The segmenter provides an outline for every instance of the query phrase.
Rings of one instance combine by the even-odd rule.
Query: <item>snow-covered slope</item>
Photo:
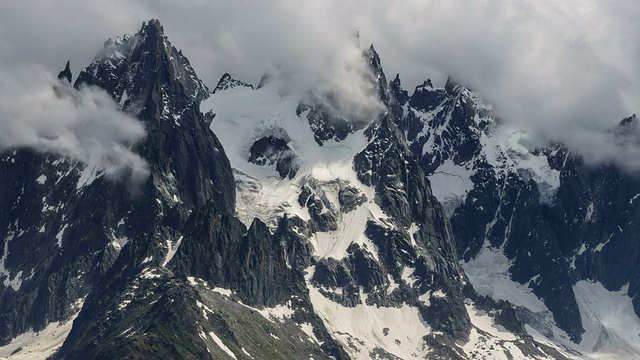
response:
[[[486,356],[501,354],[505,356],[546,358],[544,353],[524,350],[525,356],[517,347],[530,343],[519,335],[509,332],[487,315],[481,319],[482,310],[468,312],[460,302],[461,315],[472,320],[471,337],[457,342],[444,334],[438,320],[424,316],[460,295],[446,294],[453,289],[427,282],[412,254],[427,253],[421,234],[429,224],[413,223],[406,227],[397,221],[398,214],[383,210],[379,204],[380,195],[375,187],[365,185],[356,170],[355,159],[375,142],[368,129],[354,131],[341,141],[333,139],[318,142],[307,118],[309,111],[300,111],[301,96],[283,93],[276,79],[257,89],[241,86],[219,89],[201,105],[201,111],[215,114],[210,127],[219,136],[234,169],[237,187],[237,215],[248,225],[257,217],[275,229],[281,216],[298,217],[313,224],[315,220],[305,194],[307,188],[321,203],[321,214],[330,214],[329,221],[308,234],[315,260],[305,271],[309,297],[314,309],[328,330],[351,356],[358,359],[381,358],[422,358],[435,356],[472,357],[480,348],[497,346],[498,353],[487,352]],[[436,195],[451,193],[458,196],[472,188],[473,163],[467,168],[448,161],[442,169],[431,177]],[[264,137],[283,140],[287,154],[295,159],[296,172],[284,175],[278,170],[275,161],[255,161],[256,146]],[[386,240],[377,240],[371,232],[372,223],[389,232],[396,232],[408,242],[404,260],[388,253]],[[380,282],[351,284],[329,281],[325,278],[335,266],[342,267],[354,277],[380,277]],[[355,204],[345,204],[341,196],[348,187],[363,197]],[[358,269],[357,256],[365,256],[369,269]],[[453,191],[447,184],[447,176],[461,180]],[[468,306],[473,306],[473,300],[467,298]],[[270,157],[275,151],[263,151]],[[435,181],[439,176],[443,177],[442,182]],[[401,137],[395,141],[406,141]]]
[[[503,253],[501,249],[492,249],[486,246],[476,258],[462,265],[470,281],[478,293],[496,299],[508,301],[517,307],[521,317],[529,319],[525,330],[538,341],[555,347],[566,355],[578,358],[603,359],[635,359],[640,357],[640,320],[635,313],[630,299],[627,295],[627,286],[616,292],[608,291],[598,282],[579,281],[573,286],[585,330],[582,340],[579,344],[570,341],[568,335],[555,324],[551,313],[544,303],[527,286],[511,280],[509,269],[512,263]]]
[[[535,148],[525,132],[494,117],[492,107],[471,91],[449,80],[445,88],[435,88],[426,83],[417,87],[413,95],[403,105],[403,127],[413,150],[422,155],[423,164],[429,175],[435,195],[444,205],[458,239],[464,272],[478,293],[499,300],[506,300],[515,305],[530,335],[575,357],[616,358],[636,358],[639,345],[636,330],[638,317],[634,311],[628,283],[613,292],[594,279],[590,269],[576,269],[576,259],[585,254],[589,235],[587,231],[563,230],[553,222],[581,224],[591,224],[595,211],[594,201],[571,198],[576,193],[575,166],[584,178],[593,177],[595,191],[611,180],[601,175],[593,176],[579,167],[579,162],[558,144],[542,148]],[[591,248],[600,252],[608,242],[604,238]],[[571,245],[562,244],[564,235],[571,237]],[[565,208],[554,215],[555,207]],[[605,234],[610,239],[617,232]]]
[[[350,136],[340,143],[330,139],[321,146],[314,139],[314,134],[305,118],[305,114],[298,116],[296,111],[301,101],[301,95],[280,95],[279,84],[274,81],[256,90],[249,87],[236,87],[228,90],[218,91],[201,104],[202,112],[212,111],[216,114],[210,128],[217,134],[221,134],[220,139],[235,171],[238,185],[237,204],[238,215],[247,225],[256,217],[270,224],[275,224],[275,221],[285,213],[297,215],[305,219],[309,217],[298,202],[301,187],[310,181],[329,182],[340,179],[367,192],[369,198],[373,200],[371,189],[363,188],[357,180],[352,167],[353,157],[366,146],[367,142],[362,130]],[[293,153],[300,167],[293,179],[282,179],[276,170],[275,164],[262,166],[249,162],[250,150],[254,142],[266,137],[274,137],[285,140]],[[333,203],[337,205],[337,198],[334,193]]]
[[[358,131],[339,142],[331,139],[320,145],[316,142],[305,113],[298,115],[296,111],[302,99],[294,95],[281,95],[278,82],[273,81],[258,89],[239,87],[217,92],[201,105],[204,112],[211,110],[216,114],[211,127],[216,134],[223,134],[220,138],[236,172],[237,192],[237,214],[247,225],[256,217],[275,226],[278,219],[285,214],[310,220],[308,210],[297,201],[303,187],[310,186],[325,199],[326,208],[322,211],[330,211],[336,214],[337,229],[315,232],[310,238],[314,255],[321,259],[331,258],[341,260],[349,255],[347,249],[354,243],[368,249],[376,259],[376,247],[365,234],[368,220],[388,224],[389,218],[374,201],[375,191],[359,181],[353,167],[354,156],[365,148],[368,142],[363,130]],[[404,304],[400,307],[381,307],[366,304],[366,294],[360,293],[362,303],[354,307],[346,307],[327,298],[312,284],[310,275],[307,280],[313,306],[328,327],[351,355],[359,359],[367,359],[374,354],[392,354],[404,359],[421,358],[429,351],[421,339],[432,331],[421,318],[418,308]],[[248,161],[251,146],[258,140],[267,136],[274,136],[285,140],[301,166],[293,178],[281,178],[274,166],[259,166]],[[350,186],[356,188],[368,199],[354,210],[347,212],[340,209],[339,191]],[[314,274],[313,266],[307,273]]]
[[[74,321],[82,305],[82,300],[76,304],[76,314],[66,321],[49,323],[45,328],[38,332],[30,331],[26,332],[16,337],[8,344],[0,347],[0,359],[26,360],[35,359],[44,359],[49,357],[54,354],[62,345],[71,330]]]
[[[531,145],[526,133],[493,117],[491,105],[481,100],[475,93],[461,86],[449,84],[450,88],[418,88],[416,92],[433,92],[446,98],[427,111],[412,106],[410,102],[405,105],[404,111],[412,126],[405,131],[413,150],[418,150],[419,154],[430,161],[428,168],[432,169],[429,176],[436,196],[446,206],[449,216],[463,202],[468,192],[473,189],[474,183],[472,178],[480,168],[488,166],[493,167],[495,179],[502,179],[511,173],[520,175],[525,180],[533,179],[538,186],[542,203],[550,201],[559,186],[559,171],[550,166],[547,156]]]

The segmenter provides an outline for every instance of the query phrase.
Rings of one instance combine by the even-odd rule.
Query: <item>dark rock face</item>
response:
[[[312,235],[312,228],[308,223],[296,216],[292,217],[284,216],[279,222],[274,235],[275,238],[279,239],[284,246],[287,264],[298,271],[303,272],[307,267],[311,265],[313,249],[307,239]]]
[[[230,170],[229,162],[219,141],[210,131],[199,110],[199,103],[209,95],[207,89],[197,77],[186,58],[168,42],[159,23],[155,20],[144,24],[139,33],[115,42],[108,41],[103,52],[99,54],[91,65],[81,72],[75,86],[92,85],[108,90],[116,100],[121,102],[125,111],[134,113],[144,122],[148,133],[154,135],[135,149],[168,176],[172,173],[175,178],[184,179],[183,186],[187,187],[188,192],[181,202],[190,207],[201,207],[211,198],[218,199],[222,208],[233,209],[235,199],[235,190],[232,176],[226,176]],[[217,186],[224,188],[225,195],[221,195]],[[170,179],[159,180],[169,186]],[[112,53],[127,55],[113,58]]]
[[[213,286],[233,289],[248,305],[274,306],[286,300],[293,294],[302,292],[304,288],[304,280],[299,272],[293,272],[287,260],[286,249],[280,240],[271,234],[264,223],[256,219],[248,230],[238,219],[218,212],[214,206],[206,206],[194,214],[185,229],[185,237],[170,265],[175,274],[186,276],[193,276],[205,280]]]
[[[627,173],[611,165],[589,166],[560,146],[552,144],[536,152],[546,157],[552,169],[559,172],[560,186],[550,194],[533,181],[526,170],[500,168],[500,164],[490,163],[481,153],[480,136],[490,136],[500,121],[490,116],[490,109],[480,104],[470,91],[449,79],[444,89],[434,89],[430,82],[418,86],[412,95],[407,97],[398,78],[391,83],[391,90],[399,103],[407,105],[407,109],[398,125],[406,135],[410,149],[420,157],[420,164],[427,175],[433,174],[445,161],[450,160],[455,164],[467,164],[474,169],[473,187],[464,200],[451,211],[450,219],[461,259],[466,262],[476,257],[483,247],[501,248],[512,263],[510,270],[512,280],[531,288],[550,310],[558,326],[567,332],[574,342],[579,342],[584,331],[577,303],[572,286],[579,280],[599,281],[609,290],[616,291],[629,284],[628,292],[638,313],[640,303],[634,296],[638,291],[637,272],[632,259],[638,255],[637,242],[633,235],[635,231],[636,202],[632,200],[640,191],[636,175]],[[622,143],[637,143],[637,120],[631,116],[612,131]]]
[[[126,245],[115,263],[90,294],[65,343],[55,357],[62,359],[123,358],[130,356],[146,357],[153,354],[165,356],[209,358],[207,348],[203,346],[197,335],[199,330],[196,323],[190,320],[199,312],[195,302],[189,300],[196,297],[196,293],[191,287],[169,278],[167,270],[147,271],[144,277],[142,273],[149,259],[160,259],[162,254],[154,245],[153,236],[142,235]]]
[[[217,92],[235,88],[238,87],[246,87],[252,89],[254,89],[253,85],[234,79],[233,79],[229,73],[225,73],[221,78],[216,86],[212,92],[213,95]]]
[[[528,285],[552,312],[556,323],[570,335],[574,341],[578,341],[583,331],[580,315],[572,287],[575,281],[570,275],[569,262],[563,253],[561,243],[549,217],[549,206],[543,201],[537,184],[515,169],[504,172],[481,155],[480,137],[484,134],[491,135],[492,127],[499,126],[499,120],[491,118],[489,109],[479,104],[467,89],[448,79],[445,89],[434,89],[429,81],[418,87],[408,101],[409,109],[399,126],[406,132],[412,150],[421,153],[421,166],[427,174],[431,174],[448,159],[455,164],[471,164],[475,171],[471,179],[474,185],[463,203],[456,205],[450,217],[453,232],[457,241],[458,252],[464,261],[471,261],[485,245],[495,248],[503,248],[505,255],[514,262],[510,269],[512,280]],[[424,122],[425,115],[416,116],[418,111],[431,114],[428,123]],[[442,130],[423,131],[426,127]]]
[[[298,198],[299,206],[306,207],[311,218],[310,225],[312,232],[321,231],[319,232],[324,232],[337,230],[337,211],[322,191],[317,192],[316,189],[312,189],[309,185],[304,185]]]
[[[152,46],[143,50],[126,46],[130,56],[142,56],[134,61],[118,58],[118,66],[126,67],[125,72],[142,82],[157,83],[150,88],[136,83],[153,101],[131,91],[133,84],[121,83],[115,85],[106,80],[112,78],[98,70],[111,64],[113,59],[100,57],[80,77],[82,86],[89,84],[115,89],[128,97],[123,106],[125,111],[136,111],[147,127],[150,136],[136,148],[150,162],[152,173],[139,197],[155,210],[140,207],[133,199],[130,212],[142,211],[147,218],[145,231],[133,228],[131,238],[120,253],[115,252],[93,283],[85,285],[86,303],[57,358],[122,358],[126,357],[217,358],[227,356],[214,339],[201,335],[214,332],[237,356],[244,356],[245,347],[253,346],[254,356],[269,354],[276,358],[283,356],[304,356],[348,358],[345,352],[331,337],[309,303],[302,271],[311,261],[309,244],[303,234],[309,233],[308,225],[298,218],[282,218],[274,234],[257,218],[248,229],[232,215],[235,207],[235,190],[229,163],[215,136],[207,129],[203,116],[198,110],[201,87],[168,85],[166,79],[172,77],[170,71],[193,72],[174,68],[176,64],[189,64],[164,38],[160,24],[152,21],[144,25],[140,33],[127,39],[137,46]],[[186,279],[203,279],[210,285],[231,289],[243,303],[259,307],[276,305],[297,298],[295,317],[311,325],[323,345],[313,344],[294,322],[276,326],[243,305],[213,297],[210,290],[193,285]],[[140,69],[144,63],[150,73],[138,74],[131,69]],[[139,110],[139,103],[151,104]],[[112,196],[114,202],[123,201],[117,196]],[[96,77],[89,77],[96,67]],[[101,227],[86,223],[94,229]]]
[[[65,343],[55,357],[61,359],[136,358],[190,358],[213,359],[229,356],[209,334],[214,334],[232,352],[240,356],[249,352],[253,354],[279,358],[283,356],[313,356],[321,359],[328,358],[323,350],[337,358],[343,358],[341,350],[330,338],[319,322],[318,335],[326,340],[322,350],[319,345],[311,342],[293,322],[278,324],[271,322],[247,307],[210,290],[201,280],[191,280],[191,284],[164,267],[166,250],[158,246],[169,233],[155,232],[152,236],[143,235],[126,245],[117,261],[90,294]],[[300,310],[295,313],[307,322],[317,324],[318,320],[307,313],[305,299],[299,301]],[[190,246],[186,238],[179,247]],[[182,265],[182,260],[175,258],[171,261]]]
[[[61,80],[65,79],[67,83],[71,84],[72,78],[72,74],[70,68],[70,61],[67,61],[67,62],[63,71],[60,72],[57,77]]]
[[[605,165],[594,168],[583,163],[580,159],[567,156],[561,174],[562,187],[557,191],[555,205],[546,211],[550,225],[557,237],[559,250],[568,267],[566,277],[600,281],[604,287],[615,292],[628,283],[628,296],[632,299],[636,313],[640,315],[640,301],[636,300],[639,289],[637,258],[640,253],[640,245],[635,235],[638,230],[637,218],[639,209],[635,198],[640,192],[640,182],[636,175],[626,173],[610,165]]]
[[[347,213],[354,210],[358,207],[364,203],[368,201],[366,195],[362,194],[357,188],[350,186],[339,189],[338,198],[342,213]]]
[[[127,100],[138,106],[128,109],[135,113],[143,106],[152,107],[156,112],[161,114],[166,102],[170,107],[165,110],[197,103],[208,97],[208,89],[197,76],[186,57],[178,50],[170,44],[159,21],[153,20],[143,24],[138,34],[132,36],[126,35],[114,41],[108,40],[105,44],[103,51],[98,54],[91,65],[81,72],[74,86],[89,85],[96,85],[108,91],[117,101],[121,101],[125,90],[127,94]],[[172,97],[175,91],[179,96]]]
[[[297,110],[299,116],[308,111],[307,117],[311,128],[315,135],[316,142],[320,145],[329,140],[340,141],[344,140],[348,135],[366,126],[366,121],[353,122],[343,117],[334,115],[328,110],[319,105],[313,106],[305,104],[300,104]],[[317,99],[313,102],[335,102],[331,96],[327,96],[324,100]]]
[[[476,113],[482,115],[483,109],[475,107],[474,101],[465,94],[463,86],[451,85],[450,79],[445,89],[433,89],[430,80],[417,87],[408,102],[412,108],[424,113],[435,113],[430,122],[426,124],[420,119],[418,119],[414,111],[409,111],[404,122],[399,126],[406,132],[413,151],[421,155],[420,163],[429,175],[446,160],[451,160],[457,164],[468,162],[478,155],[480,134],[484,129],[484,124],[475,124]],[[434,129],[441,129],[443,131],[421,132],[425,126]],[[433,150],[423,151],[424,144],[430,144]]]
[[[529,284],[535,294],[541,298],[553,313],[556,324],[577,338],[582,332],[582,324],[577,304],[572,289],[573,282],[569,276],[569,265],[562,254],[556,234],[549,222],[545,207],[538,202],[540,197],[536,183],[523,181],[513,174],[503,181],[503,186],[499,187],[494,176],[479,173],[477,185],[469,194],[466,202],[457,208],[451,219],[453,229],[459,242],[459,250],[466,261],[470,260],[479,252],[485,240],[494,248],[504,247],[504,253],[509,259],[513,259],[513,264],[510,270],[512,279],[522,284]],[[529,282],[534,278],[538,280]],[[487,182],[482,182],[483,177]]]
[[[186,60],[166,39],[158,22],[152,21],[145,24],[137,35],[118,42],[108,42],[105,49],[88,68],[79,75],[76,86],[98,86],[108,91],[116,101],[122,102],[124,109],[136,115],[145,125],[149,136],[134,148],[149,164],[151,175],[135,188],[127,182],[114,182],[96,170],[54,155],[37,155],[27,149],[3,154],[0,163],[0,183],[4,189],[0,198],[0,238],[4,240],[3,278],[14,285],[0,289],[0,301],[6,305],[0,313],[0,339],[4,342],[32,327],[36,332],[52,321],[64,320],[75,311],[73,304],[79,299],[85,297],[113,264],[122,246],[128,241],[162,226],[180,230],[190,211],[211,201],[223,209],[233,210],[235,203],[235,188],[229,162],[219,142],[207,127],[197,106],[207,93]]]
[[[372,140],[368,146],[354,158],[354,168],[361,182],[376,189],[376,201],[382,209],[391,214],[398,223],[409,228],[413,221],[421,221],[425,211],[423,201],[433,206],[437,201],[432,198],[430,187],[415,159],[407,147],[404,136],[390,118],[384,118],[381,122],[368,129]]]
[[[362,303],[360,292],[361,287],[364,292],[368,294],[375,294],[379,288],[385,288],[388,284],[385,271],[381,267],[379,263],[375,260],[370,252],[356,244],[353,244],[347,249],[348,257],[339,261],[331,258],[323,259],[318,262],[312,279],[313,283],[326,288],[342,288],[341,295],[337,295],[325,292],[325,295],[331,297],[333,301],[348,307],[353,307]],[[375,303],[374,297],[368,297],[368,301]],[[382,305],[384,299],[378,299],[378,304]]]
[[[374,88],[377,92],[378,98],[387,108],[392,103],[396,101],[392,96],[390,92],[390,88],[383,70],[380,58],[372,43],[369,48],[364,51],[363,55],[368,64],[369,70],[364,76],[368,78],[369,82],[375,84]]]
[[[276,170],[282,178],[287,178],[292,179],[296,174],[300,167],[298,159],[285,140],[272,136],[266,136],[255,141],[250,148],[250,156],[248,161],[260,166],[266,166],[276,164]]]

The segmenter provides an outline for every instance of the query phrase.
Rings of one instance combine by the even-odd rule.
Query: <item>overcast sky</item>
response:
[[[144,20],[159,18],[170,40],[190,59],[196,71],[211,88],[225,71],[242,80],[256,83],[265,71],[276,68],[293,75],[299,84],[335,84],[345,72],[335,70],[354,59],[349,51],[352,34],[359,29],[363,46],[373,42],[380,54],[388,79],[398,72],[409,91],[428,77],[441,86],[448,74],[471,87],[496,106],[498,114],[509,122],[528,129],[540,139],[562,141],[595,159],[630,164],[640,155],[634,147],[620,146],[603,132],[622,118],[638,111],[640,100],[640,2],[636,0],[504,0],[448,1],[430,0],[380,1],[332,0],[315,1],[273,0],[248,1],[238,0],[205,1],[133,0],[65,0],[55,1],[24,0],[1,3],[0,8],[0,77],[13,78],[17,68],[38,64],[55,75],[70,58],[74,75],[91,61],[107,38],[137,31]]]

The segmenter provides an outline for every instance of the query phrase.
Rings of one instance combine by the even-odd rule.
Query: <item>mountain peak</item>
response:
[[[82,84],[93,85],[104,88],[120,105],[137,114],[144,108],[155,108],[158,112],[162,106],[156,103],[160,100],[177,108],[183,108],[189,103],[198,104],[208,96],[208,89],[197,76],[186,57],[172,45],[164,34],[164,30],[159,20],[153,19],[142,24],[140,30],[135,35],[124,35],[113,40],[107,40],[103,49],[89,66],[81,72],[76,83],[76,87]]]
[[[638,121],[636,114],[634,114],[620,121],[620,127],[623,127],[637,124],[639,123],[639,119]]]
[[[239,80],[233,79],[229,73],[225,73],[220,79],[217,85],[212,92],[212,95],[220,91],[231,89],[238,87],[246,87],[254,89],[254,86]]]
[[[363,51],[363,56],[368,65],[371,72],[372,77],[370,80],[375,84],[378,89],[378,95],[380,99],[384,104],[388,106],[392,100],[389,91],[389,84],[386,79],[381,62],[380,57],[376,51],[372,43],[368,48]]]
[[[70,70],[70,63],[69,59],[66,63],[64,70],[59,73],[57,77],[61,80],[64,79],[70,84],[72,79],[72,74]]]
[[[632,143],[638,143],[640,140],[640,122],[635,114],[625,118],[619,122],[617,127],[612,130],[617,137],[619,141],[624,138]]]
[[[378,54],[375,49],[373,44],[371,44],[368,48],[364,50],[364,53],[365,57],[373,68],[378,69],[382,69],[381,65],[380,58]]]
[[[390,90],[399,104],[404,104],[408,101],[409,95],[408,97],[408,92],[402,88],[402,84],[400,78],[399,73],[395,76],[394,80],[390,82]]]
[[[139,34],[157,34],[161,36],[164,36],[164,31],[163,27],[158,19],[151,19],[148,21],[143,23],[139,32]]]

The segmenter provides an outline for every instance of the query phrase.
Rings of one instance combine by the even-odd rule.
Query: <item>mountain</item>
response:
[[[492,115],[490,105],[483,102],[471,91],[449,79],[444,89],[434,89],[426,82],[402,103],[405,120],[403,125],[412,150],[419,155],[437,197],[445,204],[458,245],[462,267],[478,293],[511,302],[530,329],[529,334],[540,335],[584,354],[616,354],[615,358],[640,356],[637,333],[628,329],[638,329],[635,266],[632,259],[637,253],[637,242],[634,237],[635,196],[638,192],[638,177],[608,164],[593,167],[558,143],[541,149],[532,147],[526,133],[510,127]],[[634,116],[622,121],[616,131],[631,135],[637,120]]]
[[[373,46],[361,51],[366,68],[363,79],[380,106],[366,113],[341,112],[336,93],[293,94],[281,92],[279,79],[265,76],[256,88],[225,73],[212,92],[201,81],[183,53],[170,44],[159,21],[150,20],[137,33],[110,40],[71,86],[72,75],[69,63],[59,75],[63,95],[88,86],[106,91],[122,111],[143,122],[148,135],[131,149],[147,162],[149,175],[136,181],[118,180],[97,164],[84,164],[63,156],[20,149],[0,154],[0,235],[5,241],[0,266],[2,312],[0,316],[0,357],[71,359],[123,358],[340,359],[557,359],[595,356],[636,357],[640,348],[634,232],[638,180],[610,165],[591,167],[558,143],[541,149],[530,146],[526,134],[494,117],[491,106],[451,78],[442,89],[425,80],[410,96],[398,76],[388,83],[380,57]],[[620,136],[632,136],[638,120],[632,116],[616,128]]]

